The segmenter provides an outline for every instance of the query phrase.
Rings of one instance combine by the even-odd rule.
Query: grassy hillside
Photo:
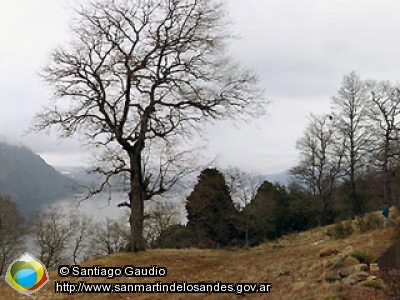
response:
[[[275,242],[266,243],[256,248],[235,250],[200,250],[196,249],[178,250],[153,250],[135,254],[126,253],[114,255],[83,263],[82,266],[91,266],[96,265],[121,267],[125,265],[146,266],[156,265],[167,267],[169,275],[165,278],[118,278],[111,280],[100,278],[61,278],[54,272],[50,272],[50,282],[36,294],[36,300],[53,299],[204,299],[273,299],[324,299],[328,300],[341,299],[384,299],[381,291],[362,286],[347,286],[337,283],[332,284],[325,281],[324,272],[324,265],[327,259],[319,255],[323,249],[352,249],[366,251],[378,258],[393,242],[393,228],[379,229],[362,234],[356,233],[346,239],[334,240],[326,236],[326,227],[302,233],[286,236]],[[62,280],[96,282],[153,282],[161,280],[165,282],[179,281],[196,282],[267,282],[272,284],[271,294],[246,294],[239,296],[232,294],[78,294],[71,296],[64,294],[54,294],[55,280]],[[0,286],[0,295],[6,295],[9,300],[22,299],[22,296],[4,284]]]

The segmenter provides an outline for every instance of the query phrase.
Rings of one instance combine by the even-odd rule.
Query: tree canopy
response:
[[[173,150],[176,142],[192,134],[194,130],[200,129],[203,121],[263,115],[264,104],[256,75],[242,68],[226,55],[226,47],[231,35],[227,29],[227,20],[224,8],[220,3],[210,0],[145,0],[139,1],[117,0],[96,0],[77,9],[70,43],[53,51],[50,62],[43,71],[43,77],[55,91],[52,102],[37,115],[36,128],[41,131],[55,126],[63,137],[69,137],[78,133],[85,137],[84,141],[102,150],[103,155],[94,170],[105,175],[106,179],[99,191],[114,176],[124,174],[129,178],[129,199],[126,203],[131,208],[131,250],[136,251],[145,248],[142,236],[144,201],[171,188],[183,174],[180,154]],[[157,165],[150,169],[149,162]]]

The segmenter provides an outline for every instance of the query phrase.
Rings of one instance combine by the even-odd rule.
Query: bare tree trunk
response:
[[[137,143],[130,154],[131,174],[130,182],[131,180],[131,190],[130,194],[131,216],[130,220],[131,230],[131,235],[130,252],[136,252],[145,250],[145,245],[143,237],[144,205],[144,190],[142,177],[141,152],[140,146]]]
[[[327,224],[327,211],[328,205],[326,200],[324,196],[322,195],[321,194],[322,200],[322,205],[321,222],[320,222],[322,226],[328,225]]]
[[[362,211],[361,204],[358,198],[356,184],[355,179],[355,175],[354,170],[355,169],[351,168],[350,179],[350,199],[352,203],[352,209],[353,217],[360,214]]]
[[[249,246],[249,233],[250,221],[250,217],[247,213],[246,220],[245,236],[245,245],[246,247]]]
[[[360,200],[357,194],[356,179],[355,180],[356,164],[356,156],[355,133],[355,125],[354,121],[356,117],[354,112],[356,108],[355,103],[351,103],[353,107],[350,113],[350,137],[349,135],[350,141],[350,200],[352,204],[352,213],[353,217],[359,215],[361,212],[361,205]]]
[[[156,158],[160,165],[155,174],[146,174],[143,150],[147,141],[151,141],[158,152],[165,152],[156,145],[168,143],[168,152],[172,153],[181,138],[197,133],[195,129],[202,129],[201,122],[210,119],[219,120],[235,118],[237,114],[253,118],[264,115],[265,102],[256,76],[227,59],[225,45],[231,34],[224,29],[225,13],[219,1],[209,0],[183,1],[131,1],[95,0],[76,11],[79,22],[74,22],[72,45],[55,50],[52,54],[52,59],[43,72],[43,78],[54,87],[54,103],[37,116],[36,130],[42,130],[58,125],[63,136],[68,137],[80,131],[86,138],[87,144],[99,148],[102,158],[92,171],[105,175],[105,179],[100,187],[89,193],[88,197],[101,192],[109,184],[111,179],[126,173],[130,175],[129,197],[130,201],[122,206],[129,206],[131,214],[131,251],[144,250],[143,226],[144,201],[156,195],[160,195],[170,189],[185,173],[169,153],[159,157],[153,152],[146,155]],[[65,100],[70,102],[69,108],[63,104]],[[154,175],[150,188],[148,181]],[[158,164],[156,161],[145,159],[151,163]]]
[[[384,200],[388,202],[390,204],[392,204],[392,200],[391,181],[391,177],[389,164],[390,148],[390,139],[389,132],[386,132],[385,139],[384,160],[383,170],[384,172],[384,186],[383,184],[384,192]]]

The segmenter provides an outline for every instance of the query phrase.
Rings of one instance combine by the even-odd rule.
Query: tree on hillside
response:
[[[312,197],[311,198],[305,187],[294,180],[292,180],[285,189],[286,194],[288,199],[289,212],[290,218],[290,225],[286,228],[289,232],[298,231],[305,231],[310,229],[321,224],[321,204],[318,199]],[[336,215],[335,209],[333,212],[329,212],[330,221],[333,222]],[[328,223],[329,220],[325,221]]]
[[[238,237],[239,215],[231,198],[230,191],[225,181],[223,174],[216,169],[209,168],[202,171],[192,193],[188,196],[186,204],[187,216],[188,221],[187,226],[196,236],[200,247],[227,246]]]
[[[0,218],[1,222],[0,227],[0,276],[4,274],[8,266],[13,260],[17,258],[16,253],[21,250],[21,245],[22,247],[24,237],[27,233],[27,227],[25,221],[21,215],[16,204],[8,197],[0,196]]]
[[[348,186],[349,195],[349,199],[352,206],[352,214],[357,215],[365,211],[365,205],[364,201],[357,191],[357,178],[364,167],[366,162],[366,155],[369,149],[370,133],[367,129],[368,103],[368,91],[365,84],[354,71],[343,77],[342,85],[337,95],[332,98],[332,116],[335,121],[335,130],[338,142],[344,146],[343,161],[343,165]]]
[[[166,230],[162,231],[160,235],[155,243],[157,247],[162,248],[175,248],[180,249],[185,248],[189,248],[199,243],[191,230],[187,227],[183,225],[176,224],[176,225],[167,226]]]
[[[131,213],[131,251],[143,250],[145,246],[143,237],[144,201],[164,192],[176,182],[177,176],[169,177],[169,163],[174,156],[174,143],[201,127],[202,121],[230,118],[249,115],[254,116],[263,112],[263,104],[257,84],[257,79],[252,73],[241,68],[224,54],[230,35],[226,30],[225,12],[220,4],[211,0],[147,0],[139,1],[117,0],[95,0],[79,9],[77,20],[73,27],[73,39],[68,46],[59,48],[52,53],[51,61],[43,73],[43,77],[54,89],[54,101],[37,116],[36,129],[41,130],[56,126],[64,137],[69,137],[78,133],[83,134],[87,143],[103,150],[106,155],[102,161],[110,162],[109,169],[100,163],[95,170],[104,174],[107,182],[114,176],[127,172],[129,179],[129,204]],[[150,146],[158,150],[167,149],[170,154],[164,154],[155,174],[144,165],[146,161],[159,161],[144,157]]]
[[[275,217],[273,213],[274,204],[277,197],[277,191],[273,183],[265,180],[259,187],[256,194],[251,201],[240,213],[245,218],[249,217],[249,226],[248,233],[250,245],[256,245],[268,239],[274,238],[276,237],[275,230]]]
[[[371,139],[372,142],[370,154],[371,158],[370,163],[381,171],[383,176],[383,198],[390,203],[393,203],[392,182],[392,178],[396,164],[398,163],[400,155],[399,147],[400,113],[400,92],[399,88],[386,81],[380,82],[369,80],[367,84],[370,95],[369,111],[368,115],[371,121],[370,131],[372,132]]]
[[[146,214],[144,225],[144,233],[145,239],[147,243],[150,247],[158,247],[157,242],[161,236],[162,232],[166,231],[169,226],[180,224],[182,219],[178,204],[167,200],[162,202],[158,201],[151,204]]]
[[[66,208],[59,205],[49,207],[47,210],[34,213],[31,218],[31,225],[33,238],[35,243],[38,247],[39,251],[39,260],[48,268],[52,268],[60,264],[77,263],[87,258],[90,239],[90,233],[93,232],[92,222],[90,218],[74,210],[66,211]]]
[[[95,257],[105,255],[109,255],[120,252],[125,250],[127,245],[129,242],[129,228],[123,223],[119,221],[108,218],[99,222],[95,225],[91,235],[91,255]]]
[[[251,216],[249,232],[250,240],[250,245],[256,245],[270,239],[275,239],[283,235],[291,232],[307,230],[317,225],[318,216],[315,202],[312,198],[310,199],[309,194],[304,193],[302,186],[291,183],[288,188],[278,184],[274,184],[268,181],[264,181],[260,186],[255,196],[250,203],[241,213],[246,212]]]
[[[257,191],[261,184],[262,183],[259,178],[253,174],[246,172],[242,171],[237,168],[230,168],[224,172],[227,183],[228,182],[233,200],[240,208],[241,214],[244,219],[245,245],[248,245],[250,240],[249,233],[250,228],[251,216],[245,208],[251,201],[257,193]]]
[[[332,116],[326,115],[319,116],[315,115],[311,115],[310,123],[305,132],[303,137],[297,141],[296,147],[300,152],[300,159],[299,164],[290,171],[300,182],[308,187],[310,196],[315,197],[320,204],[320,208],[321,214],[320,221],[322,225],[330,224],[333,220],[332,196],[337,183],[342,171],[342,167],[344,148],[337,136],[334,129],[335,125],[334,120],[332,120]]]

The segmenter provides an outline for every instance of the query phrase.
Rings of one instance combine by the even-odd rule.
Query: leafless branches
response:
[[[94,169],[105,175],[106,181],[100,188],[104,187],[115,174],[128,173],[129,181],[129,195],[132,219],[132,250],[142,250],[143,213],[145,200],[170,188],[184,174],[177,172],[169,178],[169,184],[165,180],[170,170],[176,170],[177,165],[173,159],[180,160],[181,154],[171,151],[171,140],[193,134],[194,130],[200,130],[205,121],[226,119],[255,117],[263,114],[265,103],[255,75],[239,66],[225,55],[225,47],[231,36],[227,30],[224,10],[219,3],[208,0],[159,0],[153,1],[99,0],[77,9],[77,19],[73,26],[73,38],[69,46],[57,48],[51,56],[51,61],[41,74],[54,90],[53,104],[47,106],[37,116],[35,125],[37,130],[45,130],[51,127],[57,127],[64,138],[78,133],[83,135],[87,144],[103,149],[112,162],[113,168],[106,170],[101,163]],[[160,169],[148,174],[144,164],[147,148],[164,143],[164,158],[158,165]]]
[[[106,218],[106,220],[97,223],[93,228],[90,239],[91,255],[97,257],[97,256],[108,255],[123,251],[129,243],[129,228],[123,222]]]
[[[179,207],[178,203],[168,200],[164,201],[158,201],[150,203],[146,216],[144,224],[144,236],[148,245],[151,247],[153,246],[157,246],[157,242],[162,232],[166,230],[169,226],[174,225],[181,224],[183,218]]]
[[[311,194],[320,197],[325,194],[326,186],[331,190],[331,183],[335,183],[336,178],[341,178],[346,182],[346,186],[352,206],[352,214],[356,215],[365,212],[365,202],[360,194],[358,183],[365,174],[371,171],[375,172],[383,180],[381,196],[387,201],[392,202],[394,196],[392,192],[394,171],[398,166],[399,158],[399,132],[400,98],[399,87],[387,81],[362,80],[354,71],[345,76],[337,95],[332,98],[332,111],[329,115],[318,117],[312,116],[312,120],[303,138],[299,140],[297,147],[300,151],[300,163],[291,171],[309,185]]]
[[[245,245],[249,245],[250,224],[250,220],[252,217],[248,211],[243,209],[253,200],[256,195],[259,188],[262,183],[262,180],[257,179],[256,175],[246,172],[234,167],[232,167],[224,172],[226,181],[230,188],[232,199],[237,204],[244,215],[245,225],[244,223],[245,239]]]
[[[60,206],[51,206],[48,210],[39,212],[33,215],[31,221],[34,240],[39,249],[39,260],[48,268],[52,268],[63,263],[77,263],[81,260],[87,258],[86,253],[88,249],[88,242],[90,237],[89,233],[93,230],[91,219],[87,216],[83,215],[77,211],[67,210]]]
[[[392,203],[392,174],[398,161],[400,156],[399,147],[400,113],[400,94],[399,87],[393,85],[389,82],[385,81],[379,82],[371,80],[366,82],[370,93],[369,109],[370,129],[372,134],[371,139],[372,143],[370,151],[370,164],[382,171],[384,179],[383,182],[383,197],[390,203]]]
[[[223,57],[224,44],[229,36],[225,29],[220,5],[209,1],[176,1],[168,0],[128,2],[130,1],[99,2],[78,11],[80,17],[74,28],[74,39],[70,46],[55,50],[52,55],[52,61],[43,72],[43,77],[55,90],[55,106],[51,106],[38,115],[37,129],[42,129],[56,124],[64,135],[70,136],[78,130],[87,135],[89,143],[104,145],[116,140],[123,145],[135,142],[138,138],[155,139],[188,132],[206,117],[219,118],[233,117],[243,113],[258,114],[263,112],[262,99],[256,85],[257,78],[248,71],[243,71],[227,57]],[[64,106],[60,100],[69,100]]]
[[[15,203],[11,201],[10,197],[5,197],[1,196],[0,199],[0,266],[0,276],[3,275],[6,269],[13,259],[18,258],[15,256],[17,251],[21,249],[21,245],[23,244],[23,239],[27,232],[27,227],[25,221],[20,214],[18,209]]]
[[[302,138],[298,140],[296,147],[300,152],[300,161],[298,165],[291,170],[292,174],[309,188],[310,194],[318,198],[321,210],[321,223],[326,225],[327,219],[327,215],[332,208],[331,198],[339,178],[343,175],[342,165],[344,154],[344,148],[339,133],[335,129],[336,124],[330,115],[323,115],[321,116],[311,115],[310,123]]]
[[[231,167],[224,171],[225,179],[228,184],[229,185],[233,201],[237,203],[242,208],[248,205],[255,196],[260,185],[261,185],[262,181],[258,179],[256,175],[251,173],[245,172],[236,167]]]

